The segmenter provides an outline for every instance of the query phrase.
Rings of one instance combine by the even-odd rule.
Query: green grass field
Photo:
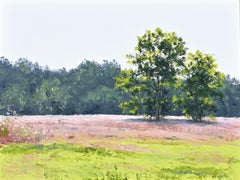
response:
[[[110,179],[114,180],[123,179],[147,179],[151,180],[156,179],[229,179],[236,180],[240,179],[240,141],[222,142],[187,141],[170,139],[169,140],[151,139],[119,139],[111,137],[107,138],[102,138],[90,139],[92,147],[86,147],[73,143],[65,142],[61,141],[57,142],[47,142],[35,144],[16,144],[4,145],[0,150],[0,180],[10,179],[12,180],[19,179],[77,179],[102,179],[106,180]]]

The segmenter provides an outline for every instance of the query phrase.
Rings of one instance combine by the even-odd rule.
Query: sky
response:
[[[26,58],[33,62],[37,62],[42,66],[47,66],[51,69],[56,70],[64,67],[67,69],[76,68],[84,59],[98,61],[115,59],[124,68],[128,68],[126,54],[133,53],[134,48],[137,44],[137,36],[142,36],[146,30],[154,30],[159,27],[166,32],[175,32],[178,36],[182,37],[189,49],[188,52],[193,52],[199,50],[205,53],[213,54],[216,59],[220,71],[240,79],[240,55],[239,51],[240,41],[239,25],[240,27],[239,13],[240,6],[238,0],[0,0],[0,56],[3,56],[14,62],[20,58]]]

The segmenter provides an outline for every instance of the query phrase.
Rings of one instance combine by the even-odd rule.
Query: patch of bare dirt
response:
[[[198,123],[186,120],[184,117],[176,117],[170,116],[166,118],[166,120],[158,122],[144,120],[143,117],[135,116],[111,115],[82,115],[64,116],[58,115],[56,116],[49,115],[45,116],[16,116],[8,117],[0,116],[0,122],[7,118],[9,123],[10,121],[14,129],[21,129],[17,136],[21,136],[21,133],[24,133],[24,130],[28,131],[28,138],[24,138],[33,141],[39,141],[45,139],[53,139],[59,137],[69,140],[77,139],[83,137],[99,137],[108,138],[112,137],[125,138],[131,137],[132,138],[144,138],[171,139],[202,140],[219,139],[229,141],[240,139],[240,119],[234,118],[217,118],[215,122],[208,122]],[[5,137],[1,137],[2,140],[7,141]]]

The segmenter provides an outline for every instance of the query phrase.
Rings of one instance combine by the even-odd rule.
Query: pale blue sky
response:
[[[68,69],[76,67],[85,59],[98,61],[116,59],[123,67],[127,67],[125,55],[132,52],[137,43],[137,36],[143,35],[147,29],[153,30],[157,27],[169,32],[174,31],[185,40],[186,44],[190,51],[194,51],[198,49],[206,53],[214,54],[220,70],[240,79],[239,30],[239,0],[127,0],[78,0],[0,0],[0,56],[6,56],[10,61],[15,61],[19,58],[24,57],[34,62],[38,62],[42,66],[48,65],[52,69],[58,69],[64,67]]]

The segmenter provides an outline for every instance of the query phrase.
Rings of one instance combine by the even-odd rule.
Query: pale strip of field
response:
[[[165,120],[157,122],[144,119],[143,116],[115,115],[73,115],[69,116],[61,115],[50,115],[42,116],[36,115],[38,116],[0,116],[0,121],[8,119],[13,126],[25,127],[33,133],[37,133],[41,134],[43,139],[47,139],[57,137],[72,138],[72,139],[86,135],[104,137],[108,136],[121,137],[150,138],[167,139],[172,138],[176,139],[197,140],[208,140],[221,139],[229,141],[232,140],[240,139],[240,122],[239,118],[232,118],[218,117],[214,122],[210,121],[206,122],[198,123],[187,120],[185,117],[171,116],[167,116]]]

